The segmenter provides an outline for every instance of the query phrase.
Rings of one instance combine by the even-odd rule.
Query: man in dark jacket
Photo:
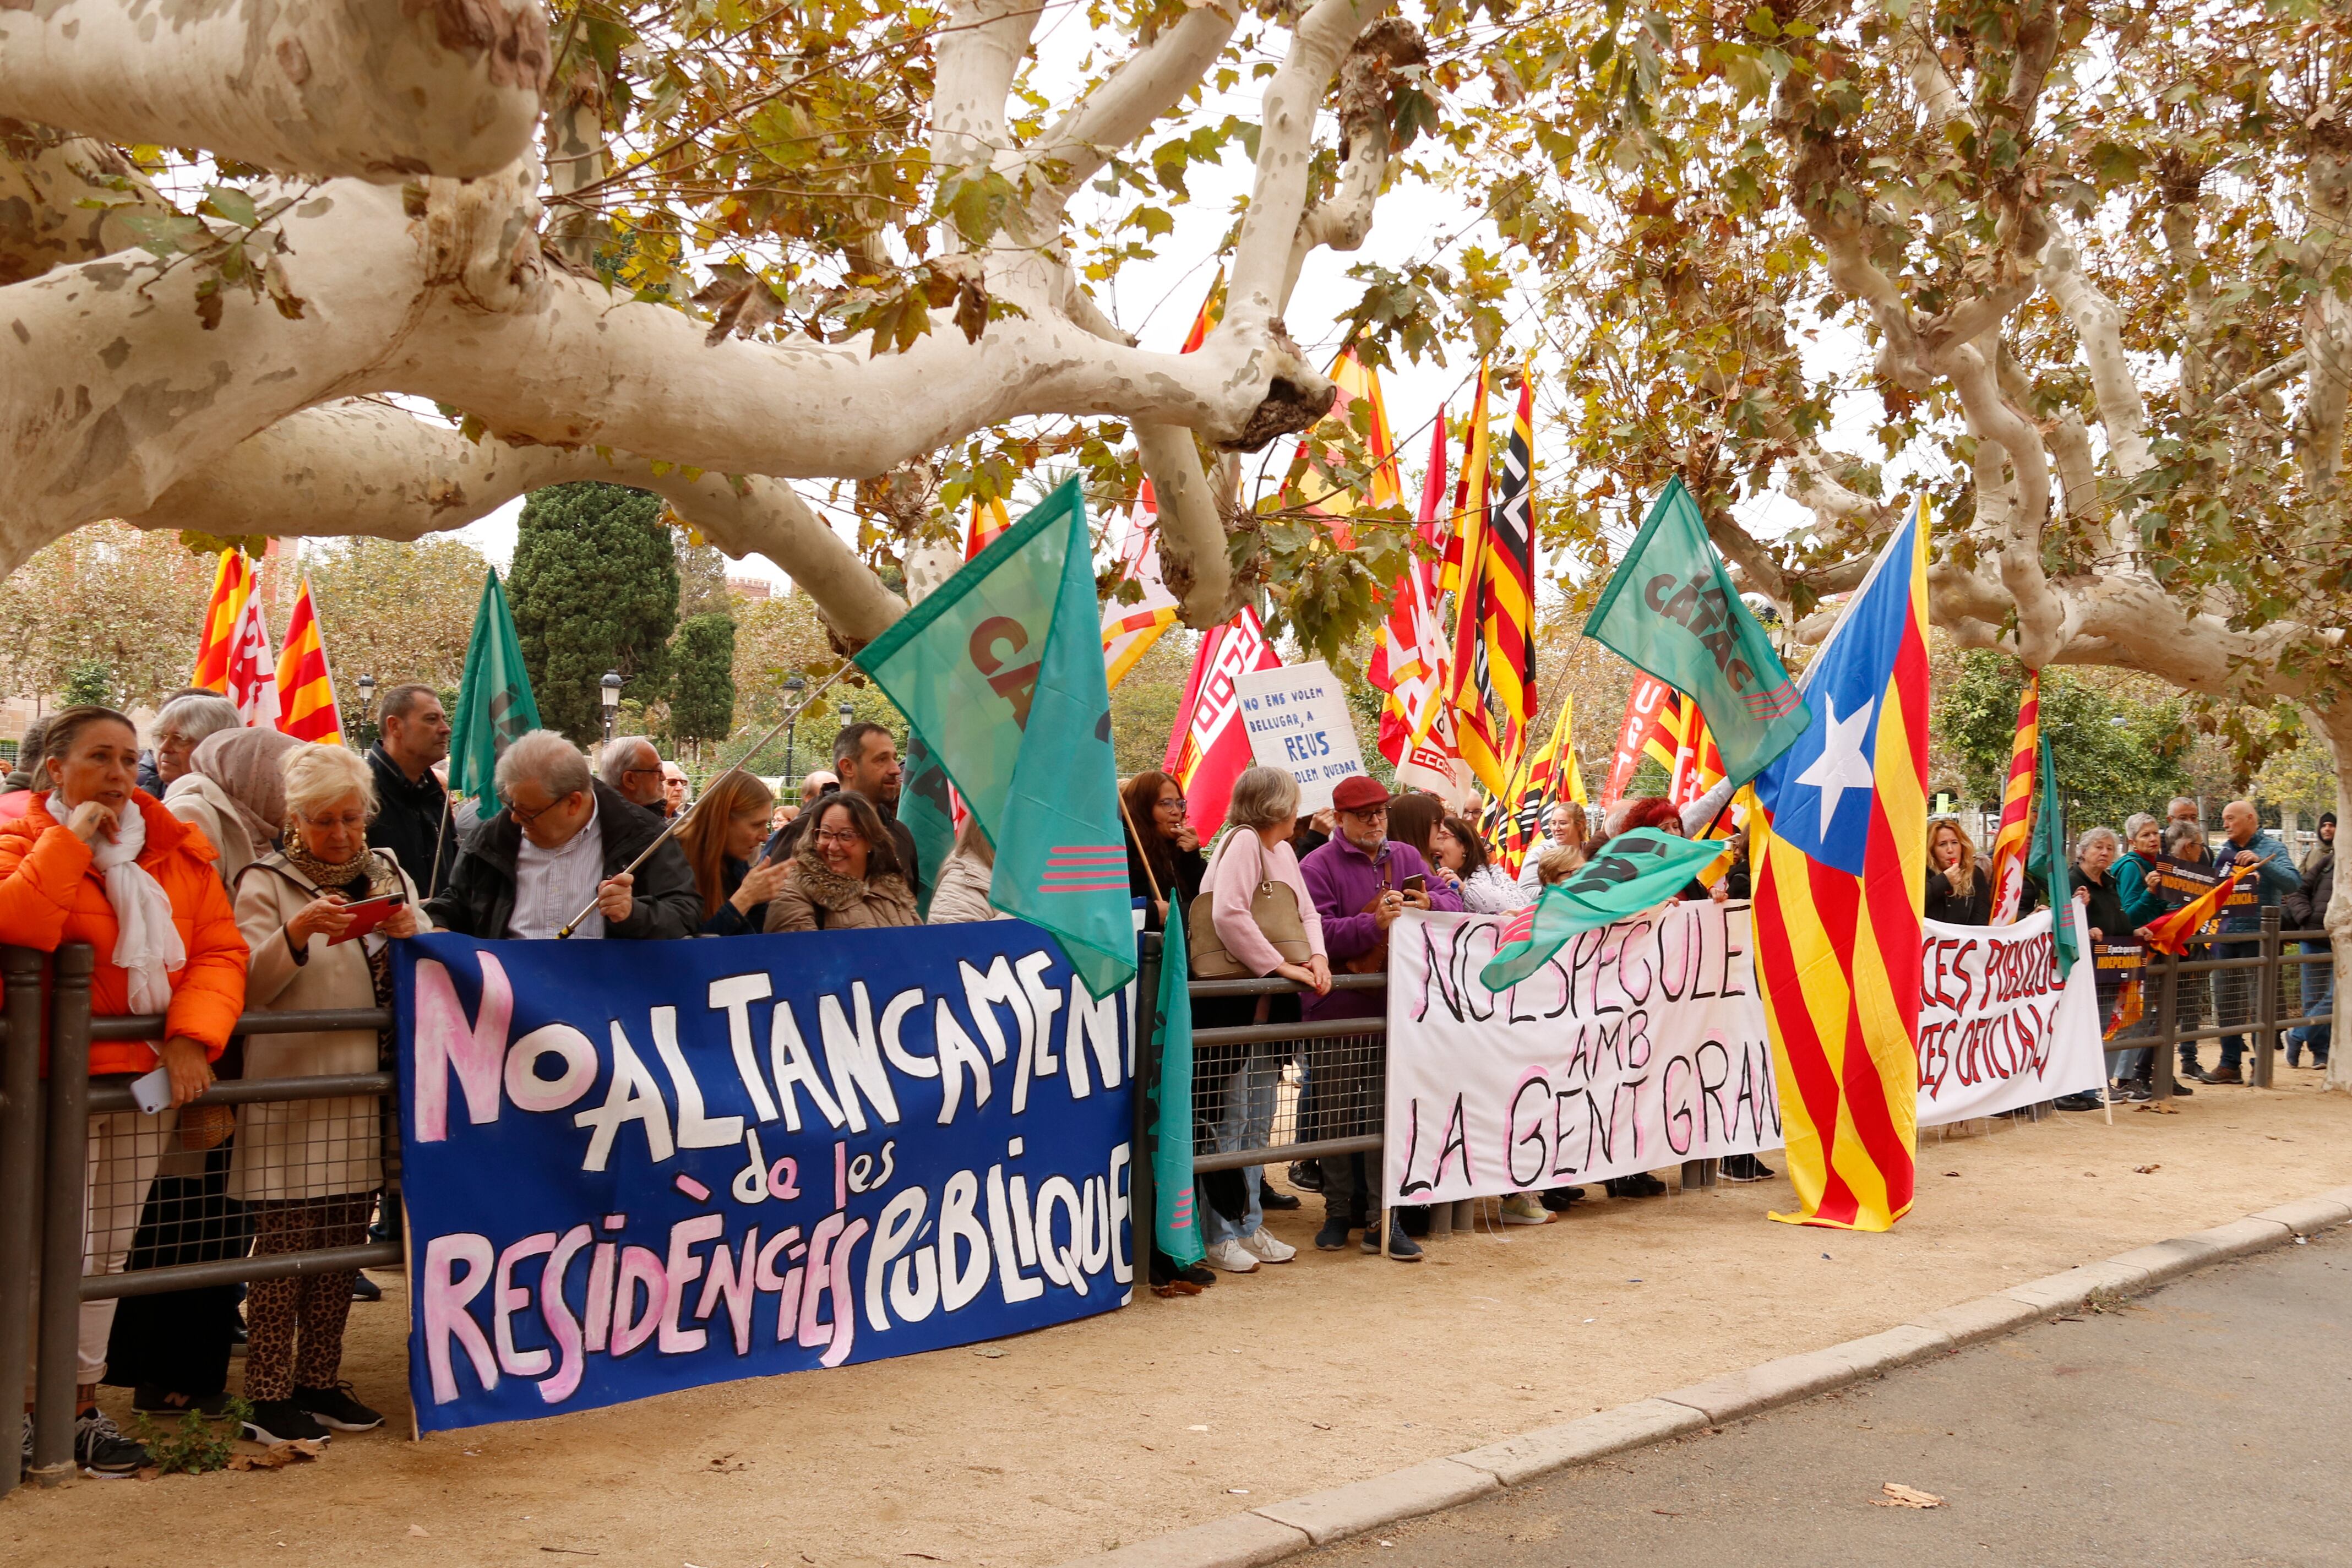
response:
[[[2334,845],[2337,823],[2335,813],[2323,813],[2317,824],[2317,843],[2298,868],[2303,887],[2284,896],[2283,920],[2290,930],[2323,930],[2332,896]],[[2302,965],[2302,1013],[2308,1017],[2332,1011],[2333,982],[2332,956],[2327,962]],[[2285,1034],[2289,1066],[2299,1066],[2303,1047],[2309,1047],[2315,1068],[2326,1065],[2331,1044],[2332,1024],[2325,1022],[2294,1027]],[[2332,954],[2332,942],[2324,939],[2305,939],[2300,944],[2304,954]]]
[[[394,686],[382,696],[379,739],[366,754],[375,781],[379,808],[366,833],[371,847],[390,849],[428,899],[447,886],[457,854],[459,834],[454,823],[444,825],[447,795],[432,768],[448,755],[452,726],[438,697],[429,686],[412,683]]]
[[[446,889],[426,906],[436,927],[480,938],[551,938],[587,908],[572,933],[575,938],[675,939],[694,936],[702,923],[701,900],[690,867],[675,839],[665,841],[633,874],[625,869],[660,836],[666,825],[591,776],[584,756],[555,731],[535,731],[515,740],[497,763],[496,783],[507,806],[481,824],[468,839]]]

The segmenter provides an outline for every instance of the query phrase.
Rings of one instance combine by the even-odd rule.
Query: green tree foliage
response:
[[[358,713],[360,676],[373,673],[381,690],[408,681],[454,689],[461,680],[465,653],[489,563],[479,551],[458,538],[427,538],[410,542],[364,539],[306,545],[302,567],[310,581],[323,638],[347,723]]]
[[[85,659],[76,663],[68,672],[60,695],[67,706],[84,705],[112,706],[117,699],[112,669],[103,660]]]
[[[535,490],[524,504],[508,589],[522,651],[543,721],[583,742],[602,733],[599,681],[608,669],[622,674],[625,696],[647,703],[667,694],[667,641],[678,620],[679,578],[670,532],[661,522],[662,501],[648,492],[601,482],[580,482]]]
[[[2071,827],[2118,826],[2128,815],[2145,810],[2159,814],[2173,795],[2194,792],[2183,755],[2189,742],[2182,699],[2158,697],[2150,689],[2119,690],[2086,673],[2054,668],[2042,674],[2040,710],[2042,732],[2050,741]],[[1956,761],[1968,798],[1997,808],[2005,785],[2024,672],[2012,661],[1991,652],[1975,650],[1959,660],[1958,677],[1935,692],[1933,730]]]
[[[736,626],[724,614],[699,614],[687,619],[679,628],[669,656],[673,675],[667,729],[673,738],[689,741],[719,741],[731,732],[735,700],[734,665]]]
[[[732,617],[734,603],[727,584],[727,556],[712,545],[694,542],[683,530],[674,530],[673,537],[677,568],[679,578],[679,614],[682,623],[710,613]]]
[[[193,665],[212,583],[213,561],[192,553],[174,538],[108,521],[82,529],[39,552],[0,584],[0,622],[10,633],[0,644],[0,671],[17,695],[60,694],[76,668],[93,661],[106,668],[112,699],[133,707],[152,706],[185,683]]]

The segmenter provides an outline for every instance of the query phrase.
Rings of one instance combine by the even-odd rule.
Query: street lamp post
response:
[[[601,679],[600,689],[604,741],[609,744],[614,738],[614,727],[623,681],[617,671],[608,670]]]
[[[372,673],[364,673],[359,678],[358,689],[362,703],[362,710],[359,718],[359,733],[364,734],[373,719],[373,701],[377,684],[375,676]]]
[[[787,726],[787,763],[785,784],[787,788],[796,788],[798,777],[796,763],[796,736],[797,716],[802,693],[807,686],[805,675],[796,671],[785,677],[783,684],[793,710]]]

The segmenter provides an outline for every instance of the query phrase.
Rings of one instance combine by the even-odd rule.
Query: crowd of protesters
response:
[[[994,847],[972,819],[929,878],[898,810],[903,771],[888,730],[855,722],[791,801],[740,768],[719,776],[690,812],[688,776],[643,736],[613,740],[592,760],[558,732],[527,732],[500,753],[488,816],[445,785],[451,722],[430,687],[403,684],[383,694],[377,742],[363,754],[243,726],[234,707],[211,691],[179,692],[158,712],[143,751],[131,720],[105,707],[70,707],[29,728],[0,801],[0,942],[47,951],[75,941],[95,949],[94,1013],[163,1016],[160,1042],[93,1044],[92,1075],[124,1080],[163,1070],[166,1110],[91,1118],[88,1272],[353,1247],[397,1225],[380,1206],[389,1129],[373,1095],[226,1107],[194,1102],[218,1075],[266,1079],[378,1072],[393,1063],[391,1031],[340,1029],[231,1041],[240,1012],[387,1007],[392,940],[436,929],[488,939],[655,940],[912,926],[926,886],[932,924],[1004,918],[989,901]],[[1344,779],[1325,810],[1303,816],[1292,774],[1254,766],[1234,780],[1222,828],[1202,842],[1176,779],[1147,771],[1120,784],[1129,881],[1146,930],[1182,928],[1196,980],[1288,981],[1288,987],[1199,998],[1198,1031],[1378,1017],[1383,994],[1346,977],[1385,973],[1391,926],[1408,910],[1503,913],[1526,907],[1626,829],[1680,826],[1675,806],[1654,796],[1623,801],[1594,826],[1580,805],[1553,806],[1516,876],[1493,861],[1485,833],[1434,796]],[[235,1347],[247,1346],[241,1412],[247,1436],[271,1442],[373,1429],[382,1422],[339,1372],[351,1303],[381,1294],[363,1274],[344,1270],[83,1304],[74,1458],[86,1475],[128,1476],[150,1458],[96,1406],[100,1384],[128,1384],[141,1414],[223,1413]],[[2332,886],[2334,816],[2299,868],[2244,801],[2224,809],[2219,849],[2209,845],[2193,801],[2080,835],[2066,887],[2098,944],[2127,943],[2217,876],[2246,865],[2246,892],[2223,910],[2214,956],[2251,956],[2263,908],[2284,904],[2292,929],[2321,927]],[[1381,1209],[1375,1155],[1326,1153],[1291,1165],[1282,1187],[1256,1165],[1205,1173],[1198,1194],[1209,1268],[1151,1257],[1153,1287],[1175,1294],[1295,1258],[1264,1216],[1322,1198],[1315,1247],[1418,1261],[1416,1210]],[[1194,1063],[1196,1151],[1231,1154],[1270,1146],[1279,1096],[1302,1040],[1202,1047]],[[1381,1116],[1378,1036],[1338,1034],[1296,1079],[1298,1129],[1376,1130]],[[1984,924],[1994,898],[1982,858],[1957,818],[1928,825],[1927,918]],[[2183,1045],[2181,1077],[2210,1084],[2241,1083],[2251,982],[2240,971],[2180,991],[2183,1028],[2211,1001],[2227,1035],[2210,1070]],[[1574,1186],[1507,1195],[1501,1223],[1546,1225],[1587,1194]],[[1746,898],[1746,860],[1735,841],[1728,871],[1684,889],[1685,899]],[[2326,1063],[2330,1032],[2323,1022],[2288,1032],[2288,1060]],[[2124,1051],[2115,1092],[2144,1099],[2152,1051]],[[2333,973],[2320,963],[2304,971],[2305,1012],[2326,1010]],[[1611,1197],[1657,1196],[1667,1185],[1646,1173],[1607,1181]],[[1757,1182],[1774,1173],[1748,1154],[1723,1162],[1727,1180]]]
[[[562,734],[532,731],[509,743],[494,770],[498,809],[484,816],[445,785],[451,723],[432,688],[402,684],[382,694],[378,741],[363,753],[244,726],[234,705],[208,690],[175,693],[152,721],[145,749],[130,717],[101,706],[68,707],[29,726],[0,798],[0,942],[47,951],[80,942],[94,949],[91,1008],[100,1016],[162,1015],[160,1041],[93,1043],[92,1079],[121,1083],[163,1071],[165,1109],[91,1117],[87,1273],[356,1247],[398,1223],[380,1207],[389,1129],[373,1095],[223,1106],[194,1102],[217,1078],[278,1079],[376,1073],[394,1062],[391,1030],[338,1029],[232,1039],[241,1012],[383,1009],[391,1003],[390,942],[436,929],[487,938],[648,940],[916,924],[919,868],[911,836],[896,819],[901,770],[889,732],[868,723],[840,731],[830,769],[809,775],[796,806],[740,769],[719,776],[693,812],[688,774],[641,736],[614,741],[591,761]],[[151,1457],[97,1406],[100,1384],[127,1385],[142,1416],[223,1415],[232,1358],[244,1345],[243,1435],[271,1443],[374,1429],[383,1419],[339,1373],[351,1304],[382,1295],[363,1273],[347,1269],[83,1303],[79,1312],[74,1462],[96,1479],[135,1475]],[[985,837],[969,831],[956,858],[986,858]],[[988,918],[983,871],[971,918]]]

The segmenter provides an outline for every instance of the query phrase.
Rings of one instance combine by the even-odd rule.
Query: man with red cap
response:
[[[1300,873],[1322,919],[1327,950],[1334,971],[1364,973],[1387,971],[1390,927],[1405,909],[1461,910],[1459,896],[1434,878],[1416,848],[1386,837],[1390,792],[1367,775],[1343,779],[1334,790],[1335,831],[1329,841],[1300,860]],[[1319,1160],[1328,1218],[1315,1239],[1318,1249],[1344,1248],[1350,1228],[1364,1226],[1363,1250],[1382,1251],[1378,1225],[1379,1194],[1365,1157],[1342,1155]],[[1340,1081],[1317,1086],[1317,1105],[1323,1117],[1370,1129],[1381,1125],[1383,1080],[1376,1068],[1377,1047],[1369,1040],[1337,1042],[1324,1069]],[[1383,1016],[1386,1000],[1381,993],[1335,989],[1323,997],[1307,999],[1303,1014],[1308,1020]],[[1417,1261],[1422,1253],[1391,1215],[1387,1251],[1391,1257]]]

